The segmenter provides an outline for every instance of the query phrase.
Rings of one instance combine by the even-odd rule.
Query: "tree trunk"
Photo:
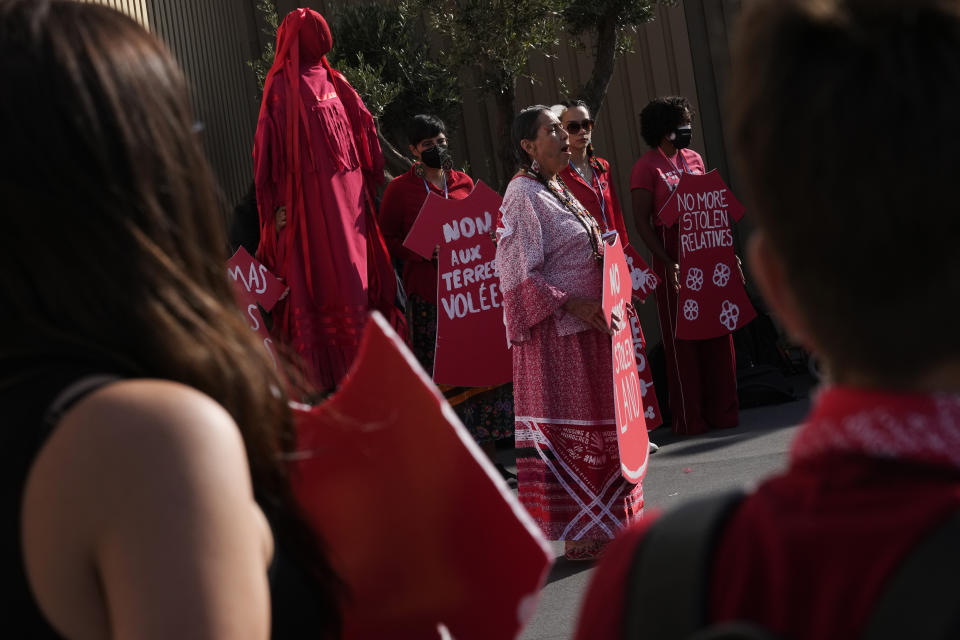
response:
[[[384,158],[386,171],[391,175],[387,178],[395,177],[409,170],[413,163],[411,160],[401,154],[384,136],[378,123],[377,131],[382,153]]]
[[[603,104],[613,72],[616,54],[617,34],[616,21],[613,16],[607,16],[597,31],[597,40],[594,52],[594,64],[590,78],[579,93],[579,98],[586,102],[593,118],[597,119]]]
[[[496,185],[499,192],[503,193],[510,179],[516,171],[516,160],[514,156],[511,141],[511,134],[512,124],[516,114],[515,77],[501,83],[501,90],[494,95],[496,110],[496,125],[498,152],[500,162],[496,175],[498,184]]]

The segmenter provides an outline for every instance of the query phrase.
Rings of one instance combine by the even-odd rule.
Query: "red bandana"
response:
[[[831,387],[819,392],[813,412],[791,447],[791,460],[794,464],[819,455],[835,452],[859,454],[875,458],[907,459],[925,463],[960,468],[960,393],[911,394]]]

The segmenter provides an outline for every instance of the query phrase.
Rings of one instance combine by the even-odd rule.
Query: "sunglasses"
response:
[[[582,129],[586,132],[592,132],[594,121],[590,119],[585,119],[581,122],[571,121],[564,125],[567,131],[571,134],[578,134]]]

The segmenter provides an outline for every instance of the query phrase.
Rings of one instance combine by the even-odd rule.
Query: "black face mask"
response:
[[[436,145],[421,152],[421,158],[424,164],[429,167],[435,169],[451,170],[452,166],[452,157],[449,153],[446,145]]]
[[[674,136],[671,141],[674,147],[679,150],[680,149],[688,148],[690,145],[692,137],[692,126],[687,125],[678,127],[674,132]]]

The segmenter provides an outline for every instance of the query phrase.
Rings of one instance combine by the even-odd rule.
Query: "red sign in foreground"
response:
[[[668,227],[679,223],[679,258],[681,287],[678,298],[676,337],[680,339],[699,340],[722,336],[742,327],[755,317],[756,313],[745,292],[733,246],[733,237],[729,219],[738,220],[743,216],[744,207],[727,188],[717,170],[701,175],[684,173],[676,189],[658,214],[660,222]]]
[[[438,625],[444,625],[457,640],[514,639],[532,612],[552,561],[551,548],[414,358],[378,313],[368,322],[356,361],[339,391],[324,404],[298,415],[299,442],[293,468],[294,488],[312,526],[323,535],[336,569],[349,585],[350,596],[344,605],[344,640],[439,638]]]
[[[438,322],[433,380],[439,384],[459,386],[492,386],[512,381],[512,356],[507,346],[499,278],[495,261],[496,247],[490,235],[502,201],[501,196],[481,182],[477,182],[471,194],[463,200],[447,199],[430,192],[404,243],[405,247],[426,258],[430,258],[438,244]]]
[[[622,476],[631,482],[636,483],[641,481],[646,471],[649,452],[649,445],[643,407],[641,388],[637,369],[633,336],[626,312],[626,305],[631,299],[632,290],[629,271],[621,244],[618,237],[612,244],[607,244],[604,253],[604,279],[602,305],[605,319],[609,323],[614,312],[623,320],[622,328],[612,337],[613,349],[613,379],[615,400],[617,432]]]
[[[276,365],[276,358],[271,339],[257,304],[269,312],[283,296],[288,289],[286,285],[272,274],[266,267],[251,256],[244,248],[240,247],[227,263],[229,276],[232,280],[234,295],[246,318],[251,329],[259,335],[265,348]]]

